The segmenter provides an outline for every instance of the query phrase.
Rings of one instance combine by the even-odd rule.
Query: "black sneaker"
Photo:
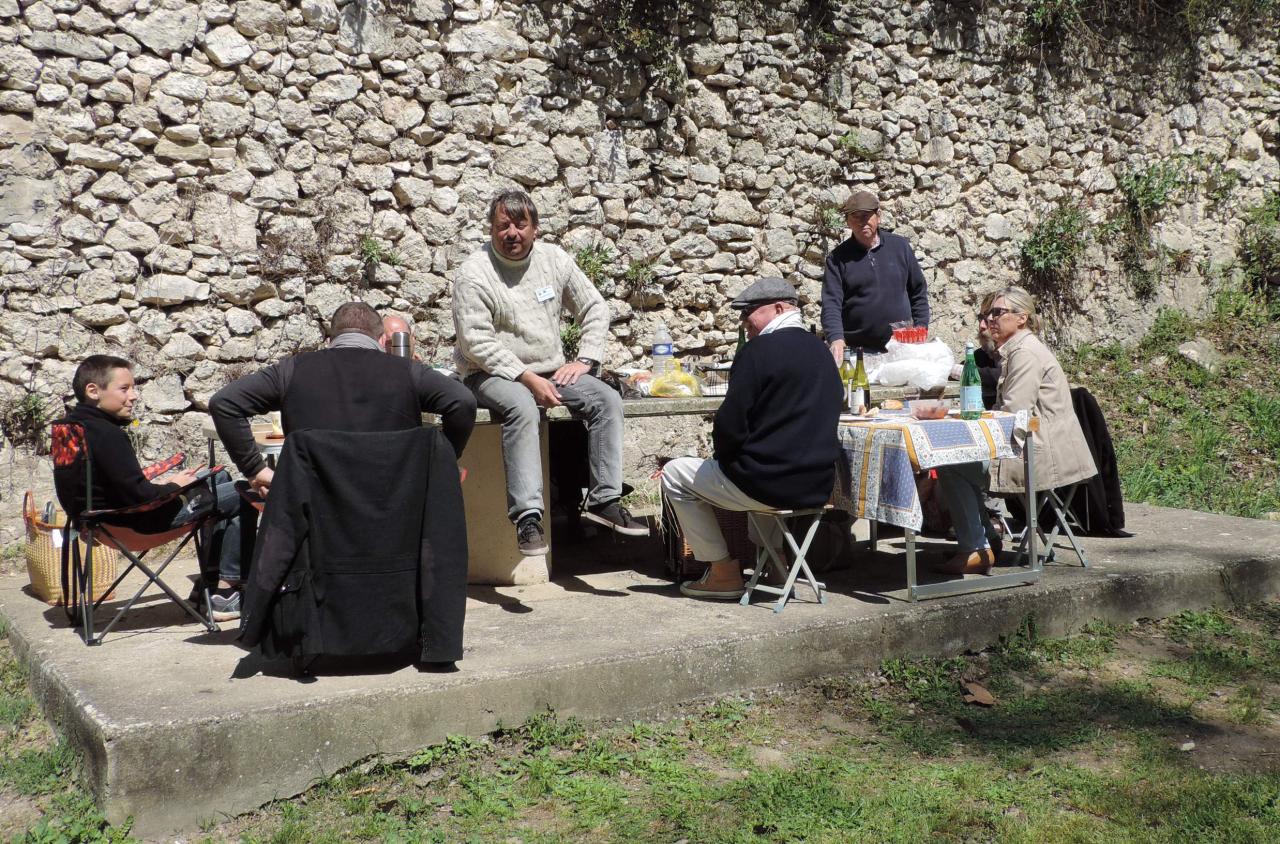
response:
[[[521,553],[526,556],[534,556],[545,555],[548,551],[543,529],[539,515],[531,514],[523,517],[518,521],[516,527],[518,547]]]
[[[634,518],[626,508],[622,506],[616,501],[590,507],[582,513],[582,519],[604,526],[617,533],[629,536],[647,536],[651,533],[647,524]]]

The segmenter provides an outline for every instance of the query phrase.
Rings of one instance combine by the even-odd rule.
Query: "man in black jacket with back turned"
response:
[[[476,401],[467,387],[419,363],[385,353],[386,336],[380,316],[364,302],[349,302],[337,308],[331,321],[329,346],[322,350],[298,354],[227,385],[212,397],[209,407],[216,429],[232,460],[257,491],[265,496],[274,474],[256,447],[249,420],[254,416],[281,410],[284,433],[310,429],[361,432],[393,431],[419,427],[423,411],[441,415],[443,433],[460,457],[474,426]]]
[[[750,286],[730,303],[741,312],[749,341],[738,353],[730,373],[728,392],[714,419],[712,459],[681,458],[668,462],[663,470],[663,489],[696,560],[709,563],[702,579],[681,584],[681,593],[693,597],[737,600],[744,590],[739,561],[730,558],[712,507],[733,511],[804,508],[825,505],[833,489],[838,453],[837,427],[843,394],[838,371],[824,343],[806,330],[794,288],[782,278],[764,278]],[[755,544],[780,545],[780,536],[751,536]]]
[[[258,451],[249,422],[252,416],[280,410],[285,435],[303,431],[329,431],[359,433],[385,433],[420,428],[423,411],[440,414],[442,433],[451,446],[453,460],[460,456],[474,427],[476,402],[467,387],[414,361],[385,353],[386,337],[380,315],[364,302],[349,302],[337,308],[330,323],[330,345],[322,350],[297,354],[224,387],[210,400],[210,411],[219,435],[234,463],[260,494],[267,495],[275,475]],[[456,658],[436,656],[437,661]]]

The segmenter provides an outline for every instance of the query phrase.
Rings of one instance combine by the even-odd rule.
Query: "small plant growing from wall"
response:
[[[838,243],[843,239],[846,227],[845,216],[838,205],[834,203],[827,202],[817,206],[814,212],[813,225],[815,232],[826,240],[832,240]]]
[[[1123,203],[1108,229],[1118,238],[1118,258],[1135,293],[1142,298],[1154,295],[1160,275],[1167,267],[1163,250],[1152,244],[1151,228],[1161,211],[1177,199],[1192,183],[1188,158],[1173,157],[1156,161],[1144,167],[1132,168],[1121,173],[1116,180]]]
[[[608,266],[612,261],[612,251],[602,243],[577,249],[574,254],[577,265],[597,289],[603,292],[608,285]]]
[[[1247,285],[1255,291],[1271,296],[1280,294],[1280,189],[1268,194],[1262,203],[1248,208],[1244,211],[1245,229],[1241,238],[1239,256]]]
[[[1076,268],[1085,248],[1085,213],[1077,206],[1063,203],[1054,208],[1034,226],[1029,236],[1020,246],[1020,263],[1024,284],[1039,300],[1064,306],[1068,306],[1078,303],[1079,296],[1076,287]]]
[[[399,255],[390,247],[384,244],[371,235],[363,235],[358,244],[358,250],[361,261],[366,269],[382,264],[390,266],[398,266],[401,262]]]
[[[651,260],[632,262],[624,273],[624,278],[630,287],[634,290],[653,283],[656,277],[655,263]]]
[[[836,146],[839,151],[852,160],[871,162],[881,160],[883,156],[883,143],[878,145],[870,141],[867,135],[857,130],[850,130],[839,137],[836,142]]]
[[[572,361],[578,357],[582,331],[576,321],[571,319],[562,328],[560,334],[563,352],[566,359]]]
[[[47,399],[34,392],[27,391],[0,406],[0,431],[14,448],[26,448],[38,455],[48,454],[48,428],[52,418]]]

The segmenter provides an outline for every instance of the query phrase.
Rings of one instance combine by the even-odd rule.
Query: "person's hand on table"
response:
[[[839,339],[834,341],[830,345],[830,349],[833,357],[838,367],[843,361],[843,357],[846,346],[844,339]]]
[[[527,388],[532,394],[537,405],[546,408],[550,408],[562,405],[561,396],[553,382],[528,370],[519,376],[519,382]]]
[[[268,467],[259,471],[250,481],[250,486],[260,497],[266,498],[273,479],[274,473],[272,469]]]
[[[576,360],[567,363],[560,367],[552,376],[550,380],[557,386],[567,386],[575,384],[581,376],[586,374],[591,370],[586,363]]]
[[[961,363],[957,363],[952,366],[950,373],[950,380],[959,380],[962,378],[964,365]]]

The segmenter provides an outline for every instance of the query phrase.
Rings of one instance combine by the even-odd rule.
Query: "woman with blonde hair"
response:
[[[1098,473],[1072,405],[1068,380],[1055,356],[1036,335],[1043,328],[1032,295],[1021,287],[1010,287],[989,294],[979,315],[979,327],[990,339],[1001,362],[994,409],[1011,412],[1029,410],[1040,419],[1040,430],[1032,435],[1036,472],[1034,484],[1036,491],[1071,485]],[[999,540],[985,515],[984,490],[988,485],[995,494],[1018,494],[1024,490],[1025,469],[1021,459],[1003,459],[990,464],[972,463],[939,468],[939,485],[953,520],[960,551],[939,568],[953,574],[988,573],[999,554]]]

